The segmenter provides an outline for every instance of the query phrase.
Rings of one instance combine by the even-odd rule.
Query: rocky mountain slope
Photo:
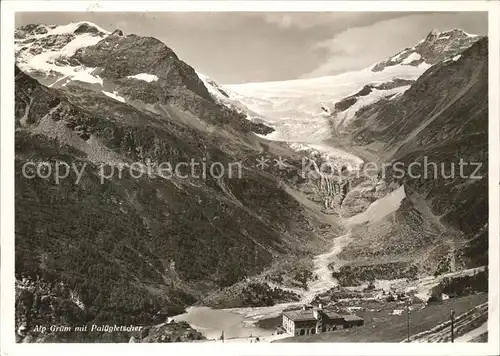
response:
[[[363,147],[369,146],[391,165],[385,172],[383,180],[401,185],[405,188],[405,195],[398,209],[385,217],[353,228],[353,241],[343,252],[341,257],[360,270],[370,270],[383,261],[390,268],[401,272],[394,277],[407,277],[405,272],[412,268],[429,273],[442,273],[469,267],[486,265],[488,260],[488,40],[482,38],[462,53],[459,59],[440,62],[429,69],[398,98],[371,105],[360,113],[358,119],[360,128],[354,135],[356,144]],[[346,265],[343,269],[345,274],[352,274],[351,268]],[[466,163],[460,168],[460,161]],[[404,266],[395,264],[403,262]]]
[[[333,182],[327,178],[319,180],[317,196],[324,200],[325,205],[349,219],[356,214],[364,213],[352,221],[353,241],[340,257],[349,262],[338,275],[362,274],[377,268],[379,276],[407,277],[421,273],[434,273],[487,264],[487,82],[487,39],[455,29],[443,32],[432,31],[422,41],[363,71],[335,76],[284,82],[254,83],[228,86],[249,107],[265,116],[277,130],[267,137],[271,139],[297,141],[310,147],[339,146],[349,150],[374,163],[397,161],[407,168],[413,161],[423,166],[415,169],[415,174],[423,173],[424,158],[439,170],[437,179],[429,178],[412,179],[407,176],[396,178],[390,168],[382,175],[353,180],[349,175],[344,180],[349,182],[349,191],[330,196],[327,189]],[[459,160],[481,163],[480,179],[468,179],[459,176]],[[374,208],[367,212],[371,204],[383,205],[381,199],[395,200],[390,196],[398,196],[400,202],[391,209]],[[463,174],[470,176],[476,166],[469,165]],[[452,162],[455,167],[455,177],[448,178]],[[330,130],[324,127],[329,120]],[[447,172],[441,175],[441,166]]]
[[[16,124],[16,207],[16,321],[19,339],[40,340],[47,337],[33,331],[35,325],[128,324],[150,325],[180,311],[208,293],[233,284],[264,269],[284,256],[304,257],[315,251],[313,245],[319,239],[318,229],[326,228],[283,189],[278,178],[255,167],[255,160],[264,148],[251,130],[268,130],[267,126],[253,123],[236,110],[217,103],[193,69],[177,57],[174,52],[156,39],[105,31],[89,22],[62,26],[29,25],[16,30],[15,120]],[[33,177],[38,163],[46,166],[40,172],[61,167],[64,162],[70,167],[65,179]],[[62,333],[61,340],[74,341],[96,338],[88,333]],[[161,163],[182,164],[179,171],[158,171]],[[203,175],[202,162],[208,167],[218,161],[216,173]],[[188,164],[193,160],[198,163],[194,172]],[[113,334],[119,340],[129,339],[125,335]],[[220,166],[227,170],[220,176]],[[272,159],[272,152],[265,153]]]
[[[263,128],[259,133],[264,134],[269,134],[275,130],[268,126],[266,128],[264,124],[265,120],[258,114],[250,109],[240,101],[235,99],[236,94],[232,92],[228,89],[219,84],[209,77],[200,73],[197,73],[200,79],[201,79],[211,95],[217,103],[221,104],[234,110],[245,115],[247,119],[258,125],[255,126]]]

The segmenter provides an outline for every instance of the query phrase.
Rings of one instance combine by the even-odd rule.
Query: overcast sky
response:
[[[189,13],[108,13],[100,12],[63,13],[45,12],[41,13],[17,13],[16,26],[33,23],[62,24],[78,21],[91,21],[110,31],[120,27],[125,34],[132,33],[140,35],[157,37],[174,50],[180,58],[202,73],[223,84],[282,80],[323,76],[366,67],[416,43],[434,28],[443,31],[459,27],[470,33],[487,35],[487,13],[468,12],[452,13],[342,12],[288,13],[275,12]]]

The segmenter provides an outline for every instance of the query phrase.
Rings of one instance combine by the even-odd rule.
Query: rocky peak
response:
[[[123,36],[123,31],[119,29],[114,30],[111,34],[113,36]]]
[[[479,38],[480,36],[468,33],[460,29],[455,28],[450,30],[440,32],[436,29],[431,30],[427,36],[423,40],[418,43],[416,47],[422,46],[424,44],[433,44],[437,41],[445,41],[449,43],[458,42],[466,40],[466,39]]]
[[[459,53],[468,48],[479,39],[482,37],[469,34],[462,30],[456,29],[451,30],[438,33],[433,30],[426,38],[426,39],[415,46],[415,50],[424,57],[427,63],[434,64],[442,60],[444,60]]]
[[[77,27],[73,32],[75,34],[87,33],[96,34],[101,33],[101,32],[97,26],[89,23],[83,23]]]
[[[440,32],[436,29],[432,29],[426,37],[424,41],[427,42],[432,42],[438,37],[439,33]]]
[[[372,67],[372,71],[381,71],[388,67],[399,65],[406,66],[420,67],[424,70],[433,65],[444,60],[450,59],[468,48],[474,43],[481,38],[481,36],[473,35],[459,29],[454,29],[442,32],[440,32],[436,29],[432,29],[426,37],[414,46],[407,48],[391,57],[388,60],[378,63]]]
[[[22,26],[16,29],[15,32],[15,39],[23,39],[27,37],[27,36],[42,35],[47,33],[48,32],[48,28],[46,25],[42,24],[27,24],[29,25]]]

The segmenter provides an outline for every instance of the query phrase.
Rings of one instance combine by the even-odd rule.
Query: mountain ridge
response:
[[[398,259],[416,252],[420,261],[413,263],[421,268],[436,266],[439,272],[450,271],[454,268],[471,268],[488,264],[488,147],[487,143],[488,129],[488,39],[483,37],[462,53],[458,60],[441,62],[430,68],[398,98],[373,104],[360,113],[361,128],[354,136],[354,143],[362,147],[373,147],[385,161],[391,163],[390,169],[385,171],[384,180],[404,185],[406,195],[400,208],[391,216],[366,227],[358,227],[353,231],[354,241],[341,254],[344,259],[364,264],[381,258]],[[405,168],[418,164],[411,175],[397,176],[394,163],[402,164]],[[460,161],[477,163],[480,168],[473,177],[473,165],[466,165],[463,171],[464,176],[458,174],[458,165]],[[427,165],[437,168],[426,176]],[[375,244],[369,252],[363,249],[370,243]],[[423,259],[420,251],[425,251]]]

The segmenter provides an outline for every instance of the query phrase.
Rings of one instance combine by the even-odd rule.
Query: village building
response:
[[[363,325],[364,321],[363,319],[355,315],[341,315],[332,310],[322,308],[321,303],[317,308],[307,307],[297,310],[284,311],[282,314],[282,327],[286,333],[297,336],[302,335],[307,335],[328,332],[340,329],[349,328]]]

